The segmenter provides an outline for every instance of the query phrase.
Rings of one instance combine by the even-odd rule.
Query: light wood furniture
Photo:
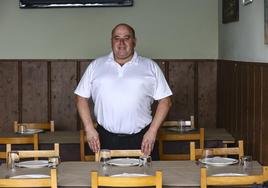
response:
[[[95,159],[95,155],[93,154],[86,154],[85,151],[86,146],[88,145],[87,140],[85,133],[85,131],[84,130],[80,130],[80,155],[81,161],[94,161]]]
[[[0,157],[0,158],[5,159],[7,159],[7,156],[8,152],[12,150],[12,144],[33,144],[33,148],[34,150],[38,150],[38,134],[35,134],[31,136],[27,136],[9,137],[0,137],[0,145],[4,145],[6,146],[6,150],[5,152],[1,152]]]
[[[164,129],[161,129],[159,135],[158,139],[159,141],[159,148],[160,160],[189,160],[190,158],[190,154],[168,154],[164,153],[164,142],[167,141],[199,141],[200,148],[204,149],[204,128],[200,128],[198,131],[184,132],[174,132],[168,131]]]
[[[157,170],[154,176],[130,177],[119,177],[103,176],[99,176],[97,172],[96,171],[92,171],[94,172],[91,172],[91,188],[96,188],[100,186],[115,187],[137,187],[154,186],[157,188],[162,188],[162,172]]]
[[[57,188],[57,174],[56,169],[51,169],[50,172],[50,177],[48,178],[33,178],[31,179],[27,178],[10,179],[0,179],[0,187],[28,187],[46,187]]]
[[[162,125],[162,127],[170,127],[179,126],[180,120],[167,120],[169,121],[164,121]],[[190,116],[190,120],[188,121],[190,124],[191,129],[192,128],[195,128],[194,120],[194,116],[192,116],[194,115]],[[186,122],[185,120],[184,122]]]
[[[238,142],[238,146],[236,147],[212,148],[207,148],[211,150],[213,155],[219,156],[234,155],[238,156],[238,160],[239,159],[243,156],[244,156],[244,151],[243,140],[239,140]],[[197,149],[195,148],[195,144],[196,143],[192,142],[190,144],[190,160],[195,160],[200,159],[204,150],[205,149]]]
[[[110,150],[111,154],[111,157],[139,157],[143,155],[144,154],[140,151],[142,150]],[[95,153],[95,161],[100,161],[100,152],[96,152],[98,153]]]
[[[57,143],[54,144],[54,149],[52,150],[23,150],[17,151],[19,154],[20,159],[23,158],[27,158],[40,157],[44,158],[53,157],[57,156],[58,157],[60,156],[59,151],[59,144]]]
[[[268,167],[264,165],[263,169],[263,173],[259,175],[238,176],[208,176],[207,173],[207,168],[203,167],[201,168],[200,179],[201,188],[207,188],[207,186],[226,186],[243,185],[262,184],[263,182],[268,180]]]
[[[26,128],[33,129],[42,129],[48,131],[54,132],[55,130],[55,128],[54,121],[52,121],[44,123],[18,123],[18,121],[14,121],[14,132],[18,132],[19,131],[19,127],[20,125],[24,125]]]

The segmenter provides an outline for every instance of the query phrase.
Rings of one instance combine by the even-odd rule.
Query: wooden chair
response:
[[[201,188],[207,188],[207,186],[228,186],[247,185],[258,184],[262,184],[263,182],[268,180],[268,167],[264,165],[263,169],[263,173],[259,175],[238,176],[208,176],[207,173],[207,168],[203,167],[201,169],[200,180]]]
[[[21,178],[15,179],[10,178],[4,179],[0,179],[0,187],[28,187],[46,187],[57,188],[57,173],[55,168],[50,170],[50,177],[48,178],[31,178],[33,179],[26,178]]]
[[[237,147],[219,148],[208,148],[212,150],[212,154],[218,156],[234,155],[238,156],[238,159],[240,159],[240,157],[244,156],[244,152],[243,141],[241,140],[238,141],[238,145]],[[202,154],[204,149],[197,149],[195,148],[195,144],[196,143],[192,142],[190,144],[190,160],[196,160],[201,158]]]
[[[179,126],[180,120],[175,120],[177,121],[164,121],[162,125],[162,127],[170,127]],[[189,121],[185,121],[185,122],[189,123],[191,128],[195,128],[194,120],[194,116],[192,116],[194,115],[190,116],[190,120]]]
[[[190,156],[189,154],[168,154],[164,153],[164,146],[163,146],[165,141],[199,141],[200,146],[203,150],[204,146],[204,128],[200,128],[198,133],[191,132],[187,132],[182,134],[180,134],[176,132],[168,133],[164,132],[164,130],[160,130],[160,133],[158,138],[159,140],[159,148],[160,160],[187,160],[191,157]]]
[[[7,159],[7,153],[12,150],[12,144],[33,144],[33,148],[34,150],[38,150],[38,134],[35,134],[31,136],[27,136],[9,137],[0,137],[0,145],[6,145],[6,151],[0,153],[0,158],[3,159]]]
[[[142,150],[110,150],[111,154],[111,157],[139,157],[143,155],[144,154],[140,151]],[[99,163],[100,159],[100,152],[96,152],[98,153],[95,153],[95,161],[98,161]]]
[[[93,161],[95,160],[95,156],[94,154],[86,155],[85,150],[86,146],[88,145],[87,140],[85,133],[85,131],[84,130],[80,130],[80,155],[81,161]]]
[[[20,125],[24,125],[26,128],[35,129],[42,129],[47,131],[54,132],[55,130],[54,121],[52,121],[45,123],[19,123],[16,121],[14,121],[14,132],[18,132],[19,128]]]
[[[99,176],[97,172],[96,171],[92,171],[94,172],[91,172],[91,188],[96,188],[100,186],[115,187],[137,187],[154,186],[157,188],[162,188],[162,172],[157,170],[154,176],[130,177],[119,177],[103,176]]]
[[[57,143],[54,144],[54,149],[52,150],[24,150],[16,151],[19,153],[19,157],[20,159],[23,158],[31,158],[35,157],[36,159],[36,157],[47,158],[56,156],[58,157],[60,156],[59,151],[59,144]]]

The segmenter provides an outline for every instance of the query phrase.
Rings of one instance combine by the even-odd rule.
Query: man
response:
[[[141,149],[144,154],[150,155],[154,148],[157,132],[168,112],[171,105],[171,101],[169,97],[172,93],[160,69],[156,63],[149,59],[137,55],[134,49],[136,45],[135,31],[132,27],[126,24],[118,24],[112,31],[111,41],[112,47],[112,52],[107,56],[98,58],[89,65],[75,91],[77,108],[85,128],[88,144],[93,152],[97,152],[101,149]],[[91,96],[94,103],[94,113],[96,117],[98,125],[97,130],[94,128],[88,102]],[[158,100],[158,104],[154,118],[152,118],[151,111],[151,105],[154,100]],[[154,149],[153,158],[156,159],[157,155]]]

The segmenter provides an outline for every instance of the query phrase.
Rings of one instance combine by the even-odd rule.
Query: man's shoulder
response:
[[[102,63],[106,62],[110,59],[110,55],[106,55],[104,56],[97,57],[95,60],[94,59],[92,63]]]

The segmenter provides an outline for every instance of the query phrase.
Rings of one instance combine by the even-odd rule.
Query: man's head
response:
[[[119,63],[119,64],[123,64],[127,62],[132,58],[134,53],[134,49],[136,45],[135,30],[130,26],[126,24],[122,23],[117,25],[113,28],[112,33],[111,40],[113,53],[114,55],[115,61]]]

